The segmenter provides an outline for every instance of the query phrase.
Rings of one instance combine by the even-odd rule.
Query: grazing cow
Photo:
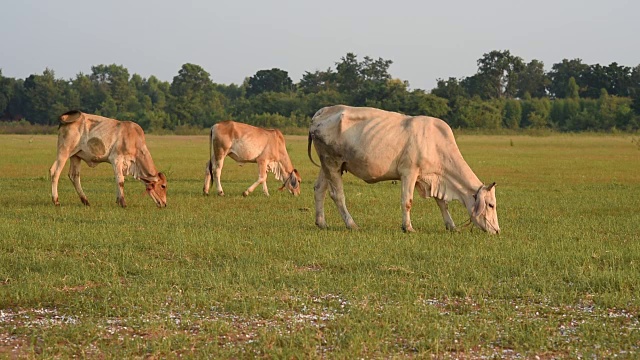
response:
[[[121,207],[126,207],[124,195],[124,175],[131,175],[145,183],[146,190],[158,207],[166,207],[166,191],[167,181],[164,174],[157,171],[145,141],[144,133],[141,127],[135,123],[128,121],[120,121],[74,110],[61,115],[59,119],[60,123],[57,148],[57,158],[50,169],[50,173],[52,184],[52,199],[55,205],[59,205],[57,188],[59,177],[68,158],[70,162],[69,176],[83,204],[90,205],[82,189],[80,181],[80,165],[82,159],[92,168],[103,162],[111,163],[114,170],[116,182],[116,201]]]
[[[293,166],[286,149],[284,137],[278,129],[263,129],[246,124],[229,121],[224,121],[212,126],[210,133],[210,160],[206,166],[204,187],[203,192],[208,195],[211,183],[215,180],[218,195],[223,196],[224,192],[220,182],[220,178],[224,160],[227,155],[239,163],[245,163],[249,162],[258,164],[258,180],[251,185],[247,190],[243,192],[243,196],[248,196],[258,185],[262,184],[264,194],[269,196],[267,185],[267,171],[272,172],[278,180],[283,181],[283,185],[278,190],[286,189],[296,196],[300,194],[300,184],[301,178],[298,172]]]
[[[358,108],[338,105],[320,109],[313,117],[309,132],[308,145],[308,156],[315,165],[311,155],[311,145],[313,141],[321,163],[321,168],[315,187],[316,225],[325,229],[324,202],[327,187],[348,229],[357,227],[346,207],[341,175],[346,170],[369,184],[387,180],[401,180],[402,188],[401,202],[403,218],[402,227],[404,231],[413,232],[410,215],[415,187],[422,197],[434,197],[439,207],[447,229],[454,230],[455,225],[448,210],[448,201],[457,200],[464,204],[474,224],[492,234],[500,232],[496,209],[495,183],[485,186],[472,171],[461,155],[450,127],[442,120],[424,116],[413,117],[372,108]]]

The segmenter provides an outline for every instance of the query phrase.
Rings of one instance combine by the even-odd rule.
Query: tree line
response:
[[[288,127],[307,128],[315,111],[324,106],[338,104],[375,107],[412,115],[427,115],[442,118],[455,128],[487,129],[520,128],[552,129],[562,131],[637,131],[640,123],[640,65],[632,68],[613,63],[606,66],[584,64],[581,59],[563,60],[545,71],[543,62],[537,60],[525,61],[507,51],[494,50],[477,59],[477,74],[460,78],[437,79],[437,86],[429,91],[410,88],[409,82],[391,77],[389,71],[392,61],[380,58],[376,59],[366,56],[362,60],[352,53],[348,53],[327,70],[306,71],[298,83],[294,83],[285,70],[276,68],[257,71],[240,85],[215,83],[207,71],[197,64],[184,63],[170,83],[153,76],[144,78],[117,64],[92,66],[90,74],[79,73],[72,79],[57,78],[51,68],[23,79],[5,78],[0,68],[0,121],[27,121],[32,124],[55,125],[59,115],[71,109],[137,122],[147,131],[173,130],[182,127],[205,128],[223,120],[230,119],[258,126],[284,128]]]

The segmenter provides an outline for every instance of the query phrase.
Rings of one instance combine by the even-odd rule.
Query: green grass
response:
[[[129,177],[124,185],[128,208],[122,209],[115,204],[115,184],[110,165],[104,164],[92,169],[82,165],[82,184],[92,206],[83,207],[64,171],[59,188],[61,207],[52,206],[48,170],[55,158],[56,136],[0,135],[0,357],[164,358],[181,356],[219,358],[382,358],[405,357],[472,358],[563,357],[634,358],[640,355],[640,151],[628,136],[553,135],[548,137],[459,135],[457,141],[472,170],[486,183],[496,181],[501,235],[492,237],[478,230],[447,233],[434,200],[415,199],[412,216],[416,234],[401,233],[400,186],[389,182],[368,185],[346,173],[345,188],[348,207],[361,230],[347,231],[331,199],[327,197],[327,231],[314,227],[313,184],[318,171],[306,158],[306,137],[287,137],[289,152],[303,179],[300,198],[276,190],[280,184],[269,174],[270,197],[265,197],[259,188],[246,199],[240,195],[257,177],[255,164],[239,166],[229,158],[221,175],[226,197],[201,196],[208,147],[206,136],[147,136],[147,141],[157,166],[169,176],[168,208],[158,209],[145,194],[143,185]],[[451,211],[458,224],[469,218],[461,205],[455,202]]]

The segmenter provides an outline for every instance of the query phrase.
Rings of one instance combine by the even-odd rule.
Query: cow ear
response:
[[[484,213],[486,206],[486,202],[483,195],[482,197],[480,193],[482,192],[478,193],[476,197],[474,206],[472,212],[472,216],[476,217]]]
[[[159,171],[158,176],[161,180],[166,181],[166,177],[164,173],[160,172]]]

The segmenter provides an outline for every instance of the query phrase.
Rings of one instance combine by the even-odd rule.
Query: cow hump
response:
[[[66,124],[74,122],[78,120],[82,117],[83,113],[77,110],[72,110],[63,114],[59,117],[59,121],[64,124]]]

